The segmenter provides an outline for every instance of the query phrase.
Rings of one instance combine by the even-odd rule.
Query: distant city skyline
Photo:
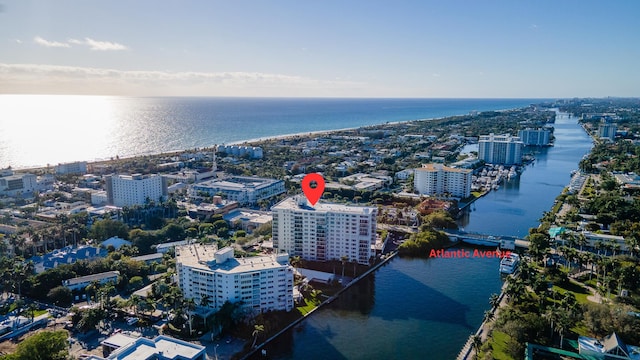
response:
[[[90,2],[75,0],[61,2],[29,0],[5,0],[0,5],[0,40],[3,50],[0,56],[0,94],[77,94],[150,96],[359,97],[494,98],[640,97],[640,50],[636,45],[640,27],[636,18],[640,10],[639,2],[565,1],[412,1],[397,2],[373,1],[211,1],[159,2],[150,0]]]

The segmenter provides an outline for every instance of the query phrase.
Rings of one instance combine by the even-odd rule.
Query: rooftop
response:
[[[290,197],[284,200],[272,207],[272,211],[283,209],[306,211],[320,213],[331,213],[329,212],[338,213],[368,215],[377,210],[375,207],[354,206],[332,203],[319,202],[312,206],[310,204],[302,195],[297,195],[299,196]]]
[[[87,282],[97,281],[115,276],[116,277],[121,274],[117,271],[110,271],[106,272],[79,277],[66,280],[65,279],[66,285],[73,285],[82,283]]]
[[[276,269],[284,266],[288,266],[288,254],[255,256],[244,258],[233,258],[233,248],[229,247],[217,250],[215,245],[192,244],[176,247],[176,258],[177,262],[190,267],[206,270],[213,270],[225,273],[240,273],[268,269]]]

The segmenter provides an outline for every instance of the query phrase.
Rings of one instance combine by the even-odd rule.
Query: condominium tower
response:
[[[420,194],[431,195],[441,195],[447,193],[453,196],[461,198],[469,197],[471,193],[472,177],[472,169],[467,169],[453,168],[445,166],[441,164],[424,164],[421,168],[415,169],[414,178],[414,187]]]
[[[547,129],[536,129],[526,128],[528,129],[519,130],[518,135],[521,140],[525,146],[545,146],[549,145],[550,141],[550,137],[551,131]]]
[[[107,194],[107,202],[116,206],[121,207],[125,206],[142,205],[149,201],[162,201],[167,195],[167,188],[166,183],[160,175],[148,175],[134,174],[132,175],[115,175],[107,176],[105,182]]]
[[[273,219],[272,229],[273,239],[273,247],[278,252],[286,252],[293,256],[299,256],[304,259],[316,261],[338,260],[346,256],[348,260],[367,265],[375,253],[372,247],[375,243],[376,237],[376,221],[377,207],[364,207],[320,202],[311,207],[303,196],[289,197],[272,207]]]
[[[289,256],[285,253],[275,255],[257,256],[242,258],[234,258],[234,251],[232,246],[217,250],[215,245],[189,244],[175,247],[176,266],[178,277],[178,283],[185,297],[193,299],[197,305],[215,310],[219,310],[226,301],[234,303],[241,302],[242,307],[255,313],[273,310],[282,310],[289,311],[293,309],[293,269],[289,264]]]
[[[522,163],[522,151],[523,143],[519,137],[512,136],[508,134],[498,135],[492,133],[488,135],[481,135],[479,139],[479,158],[489,164],[516,165]]]

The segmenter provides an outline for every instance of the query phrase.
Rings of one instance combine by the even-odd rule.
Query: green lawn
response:
[[[36,310],[34,313],[34,317],[37,317],[46,313],[47,313],[47,310]]]
[[[492,337],[490,343],[492,349],[493,349],[492,353],[493,359],[500,360],[513,360],[513,358],[509,355],[507,351],[508,345],[508,341],[510,338],[510,336],[503,332],[498,331],[494,330],[492,333]]]
[[[552,289],[560,294],[564,294],[568,291],[573,292],[579,304],[583,304],[588,303],[587,296],[591,295],[587,289],[577,284],[571,283],[562,286],[554,285]]]
[[[305,315],[318,306],[317,305],[317,304],[311,300],[309,299],[304,299],[305,303],[305,305],[296,307],[296,308],[300,313],[300,314],[304,316]]]

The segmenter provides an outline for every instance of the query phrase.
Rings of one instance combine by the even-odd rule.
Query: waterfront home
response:
[[[582,355],[590,356],[596,359],[627,359],[640,360],[640,347],[625,344],[619,336],[615,332],[601,340],[582,336],[578,338],[579,353]]]

